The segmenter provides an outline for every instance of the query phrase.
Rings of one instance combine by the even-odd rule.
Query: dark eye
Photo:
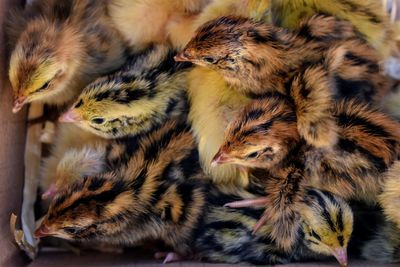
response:
[[[47,82],[42,86],[38,89],[37,88],[36,92],[39,92],[47,89],[50,83],[50,81]]]
[[[104,121],[104,119],[102,118],[95,118],[91,120],[93,123],[98,124],[102,124]]]
[[[208,56],[207,56],[203,58],[204,61],[208,63],[213,64],[216,62],[216,59],[212,57]]]
[[[226,58],[226,62],[227,61],[231,63],[235,63],[237,61],[233,58],[230,57]]]
[[[67,227],[63,228],[64,231],[69,234],[75,234],[79,231],[78,228],[72,227]]]
[[[251,153],[248,155],[247,154],[247,158],[256,158],[258,156],[258,152],[255,152]]]

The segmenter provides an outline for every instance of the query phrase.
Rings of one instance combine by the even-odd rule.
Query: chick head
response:
[[[272,47],[276,47],[272,29],[272,26],[253,21],[249,19],[237,17],[223,17],[209,21],[198,29],[195,35],[184,48],[175,58],[176,61],[186,61],[215,70],[221,74],[228,83],[235,85],[241,85],[248,80],[254,79],[258,74],[261,68],[267,64],[267,58],[259,55],[258,44],[266,42],[270,43]],[[263,47],[263,51],[268,50],[268,48]]]
[[[132,192],[128,190],[127,184],[121,179],[111,176],[101,178],[87,177],[60,191],[51,204],[48,211],[39,227],[35,231],[34,236],[37,238],[48,236],[52,236],[70,240],[90,240],[112,235],[120,232],[127,223],[127,211],[131,206],[134,201]]]
[[[281,162],[292,148],[299,142],[300,138],[297,129],[296,114],[290,102],[285,97],[281,96],[270,95],[262,99],[252,101],[228,126],[225,136],[225,140],[213,160],[213,164],[223,164],[227,163],[240,165],[252,168],[267,168],[272,167]]]
[[[176,91],[166,95],[157,94],[156,89],[154,86],[155,81],[116,74],[115,76],[105,77],[99,79],[87,86],[69,110],[60,117],[60,121],[65,122],[73,122],[78,126],[93,133],[106,138],[114,138],[139,133],[148,129],[170,116],[173,116],[177,109],[182,105],[183,91]],[[171,109],[170,103],[176,103]]]
[[[347,266],[347,246],[351,236],[353,228],[353,213],[349,205],[343,199],[328,192],[324,192],[314,189],[307,190],[307,195],[304,201],[299,206],[299,210],[302,220],[302,226],[304,234],[304,242],[312,251],[326,255],[332,255],[337,259],[341,266]]]
[[[11,55],[9,70],[9,77],[14,93],[14,99],[13,112],[17,112],[26,104],[35,101],[46,101],[55,97],[66,88],[72,76],[78,68],[81,49],[76,32],[66,25],[55,25],[55,23],[42,19],[38,19],[29,23],[26,28],[21,34],[15,47]],[[63,99],[65,102],[71,99]]]

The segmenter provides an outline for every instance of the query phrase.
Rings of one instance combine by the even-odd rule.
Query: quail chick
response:
[[[258,185],[252,184],[252,188],[239,190],[236,195],[226,194],[206,179],[199,163],[197,145],[189,127],[184,123],[172,120],[138,139],[131,137],[113,140],[107,148],[106,159],[112,170],[93,177],[84,177],[61,191],[53,201],[41,225],[35,232],[36,237],[54,236],[71,240],[96,240],[112,244],[132,245],[143,239],[161,239],[173,248],[174,252],[184,256],[189,256],[209,261],[227,262],[231,263],[244,262],[255,264],[282,263],[307,257],[314,253],[333,255],[326,247],[333,245],[337,249],[340,260],[344,262],[347,242],[352,230],[352,211],[345,202],[330,194],[312,190],[308,191],[310,198],[303,209],[304,217],[300,228],[293,231],[304,231],[304,238],[299,234],[298,248],[289,254],[279,249],[272,240],[266,238],[270,228],[264,225],[255,236],[251,231],[262,211],[256,207],[239,210],[222,207],[223,203],[247,197],[254,197],[256,192],[261,191]],[[328,220],[343,221],[344,228],[331,229],[326,225]],[[344,240],[341,244],[329,238],[343,235]],[[317,194],[322,200],[314,198],[313,194]],[[167,260],[174,259],[169,252]],[[319,238],[316,233],[325,234]],[[321,213],[321,208],[327,212]]]
[[[185,122],[188,108],[187,99],[187,74],[192,64],[186,63],[175,63],[173,57],[174,51],[163,45],[157,45],[131,57],[121,70],[111,75],[102,77],[87,86],[69,110],[60,117],[60,121],[74,123],[78,126],[95,134],[107,138],[113,138],[142,133],[165,122],[166,119],[180,116]]]
[[[270,3],[272,21],[276,25],[293,30],[298,26],[299,22],[316,14],[323,14],[332,15],[342,19],[347,20],[353,25],[361,37],[366,39],[381,55],[385,57],[389,56],[395,46],[394,39],[393,28],[389,20],[389,18],[382,5],[382,1],[369,0],[365,1],[349,0],[351,1],[335,1],[313,0],[271,0]]]
[[[50,155],[44,159],[41,168],[41,174],[40,185],[43,192],[42,198],[49,198],[54,196],[59,189],[76,180],[83,175],[93,175],[102,172],[104,168],[102,150],[107,141],[89,132],[84,131],[72,124],[59,124],[56,134],[56,139],[50,150]]]
[[[296,221],[288,217],[296,208],[294,204],[302,199],[305,186],[310,186],[331,192],[346,199],[357,199],[369,202],[380,202],[388,218],[398,222],[398,212],[392,204],[399,200],[395,193],[396,189],[391,187],[390,183],[394,184],[398,176],[396,170],[398,163],[400,132],[398,122],[379,111],[365,104],[359,104],[353,101],[340,101],[333,106],[332,112],[339,127],[337,145],[329,149],[322,149],[313,147],[302,140],[297,132],[295,111],[291,100],[281,95],[270,95],[263,99],[255,101],[247,106],[244,111],[228,128],[225,142],[215,157],[214,164],[223,163],[237,164],[250,168],[263,168],[267,179],[266,191],[269,197],[262,199],[266,205],[266,212],[257,226],[261,225],[266,221],[274,221],[276,230],[274,237],[280,240],[283,247],[290,247],[293,240],[292,236],[281,233],[291,233],[292,226]]]
[[[248,173],[242,171],[234,165],[228,165],[212,166],[211,164],[213,157],[224,141],[223,134],[230,120],[233,119],[237,112],[251,100],[246,97],[230,89],[220,75],[214,71],[197,67],[189,73],[188,79],[189,81],[188,94],[190,101],[189,119],[192,125],[193,132],[197,140],[202,165],[204,170],[212,179],[216,183],[223,185],[231,185],[244,186],[248,184]]]
[[[248,184],[248,173],[241,170],[235,166],[211,166],[212,157],[214,156],[223,141],[223,134],[228,123],[236,114],[237,110],[239,110],[249,102],[249,98],[232,89],[225,81],[222,76],[215,71],[200,67],[195,67],[190,73],[188,77],[189,82],[188,89],[188,94],[190,103],[189,120],[196,138],[199,145],[199,151],[202,165],[207,175],[211,177],[214,182],[223,185],[232,185],[243,186]],[[215,0],[210,2],[198,16],[193,23],[192,31],[185,40],[185,44],[190,41],[195,29],[206,22],[224,15],[235,15],[247,17],[259,20],[264,20],[268,12],[269,0]]]
[[[389,89],[389,83],[381,71],[379,63],[380,58],[376,51],[355,37],[351,25],[332,17],[318,16],[304,22],[297,33],[289,33],[282,29],[266,24],[238,17],[223,17],[207,23],[200,28],[195,36],[181,53],[177,55],[176,60],[181,61],[190,61],[196,64],[213,69],[220,73],[228,83],[236,87],[241,92],[257,98],[268,92],[277,92],[291,96],[296,105],[298,120],[299,132],[308,142],[319,147],[327,147],[333,145],[336,140],[335,126],[329,110],[332,100],[338,98],[357,98],[367,101],[381,102],[382,97]],[[338,36],[337,27],[343,29]]]
[[[170,39],[171,35],[175,36],[175,30],[181,34],[186,34],[185,30],[190,31],[184,25],[190,25],[195,16],[208,4],[210,0],[173,0],[169,1],[159,0],[112,0],[109,4],[110,17],[125,38],[129,46],[132,50],[137,52],[146,48],[153,44],[166,44],[170,43],[174,47],[179,47],[180,42],[176,41],[178,37]]]
[[[61,1],[53,0],[49,1],[39,0],[27,5],[25,10],[11,13],[8,18],[8,26],[9,38],[13,48],[10,61],[9,76],[14,92],[14,101],[13,112],[18,112],[25,104],[35,101],[39,101],[60,106],[73,100],[84,86],[99,75],[113,70],[122,65],[125,59],[125,47],[119,33],[113,26],[107,12],[107,1],[103,0],[94,2],[86,0],[82,1],[75,0]]]

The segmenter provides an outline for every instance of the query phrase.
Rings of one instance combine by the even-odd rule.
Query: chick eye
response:
[[[37,88],[36,92],[40,92],[45,90],[49,87],[50,81],[47,82],[38,89]]]
[[[248,155],[247,154],[247,158],[256,158],[258,156],[258,152],[255,152],[251,153]]]
[[[77,228],[73,227],[67,227],[63,228],[64,231],[69,234],[76,234],[79,230]]]
[[[100,124],[104,123],[104,119],[102,118],[95,118],[91,120],[92,122],[96,124]]]
[[[208,63],[212,64],[216,63],[216,59],[212,57],[208,56],[207,56],[203,58],[204,61]]]

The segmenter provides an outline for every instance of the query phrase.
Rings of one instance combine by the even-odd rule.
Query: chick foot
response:
[[[177,262],[183,260],[183,257],[177,253],[173,252],[156,252],[154,255],[154,256],[156,259],[160,259],[164,258],[163,264],[165,264],[173,262]]]
[[[231,202],[225,204],[224,207],[234,208],[253,207],[257,207],[264,206],[266,205],[268,201],[267,197],[261,197],[259,198],[258,198],[243,200]],[[268,215],[265,211],[262,216],[257,222],[253,228],[253,234],[257,232],[266,222],[268,218]]]

